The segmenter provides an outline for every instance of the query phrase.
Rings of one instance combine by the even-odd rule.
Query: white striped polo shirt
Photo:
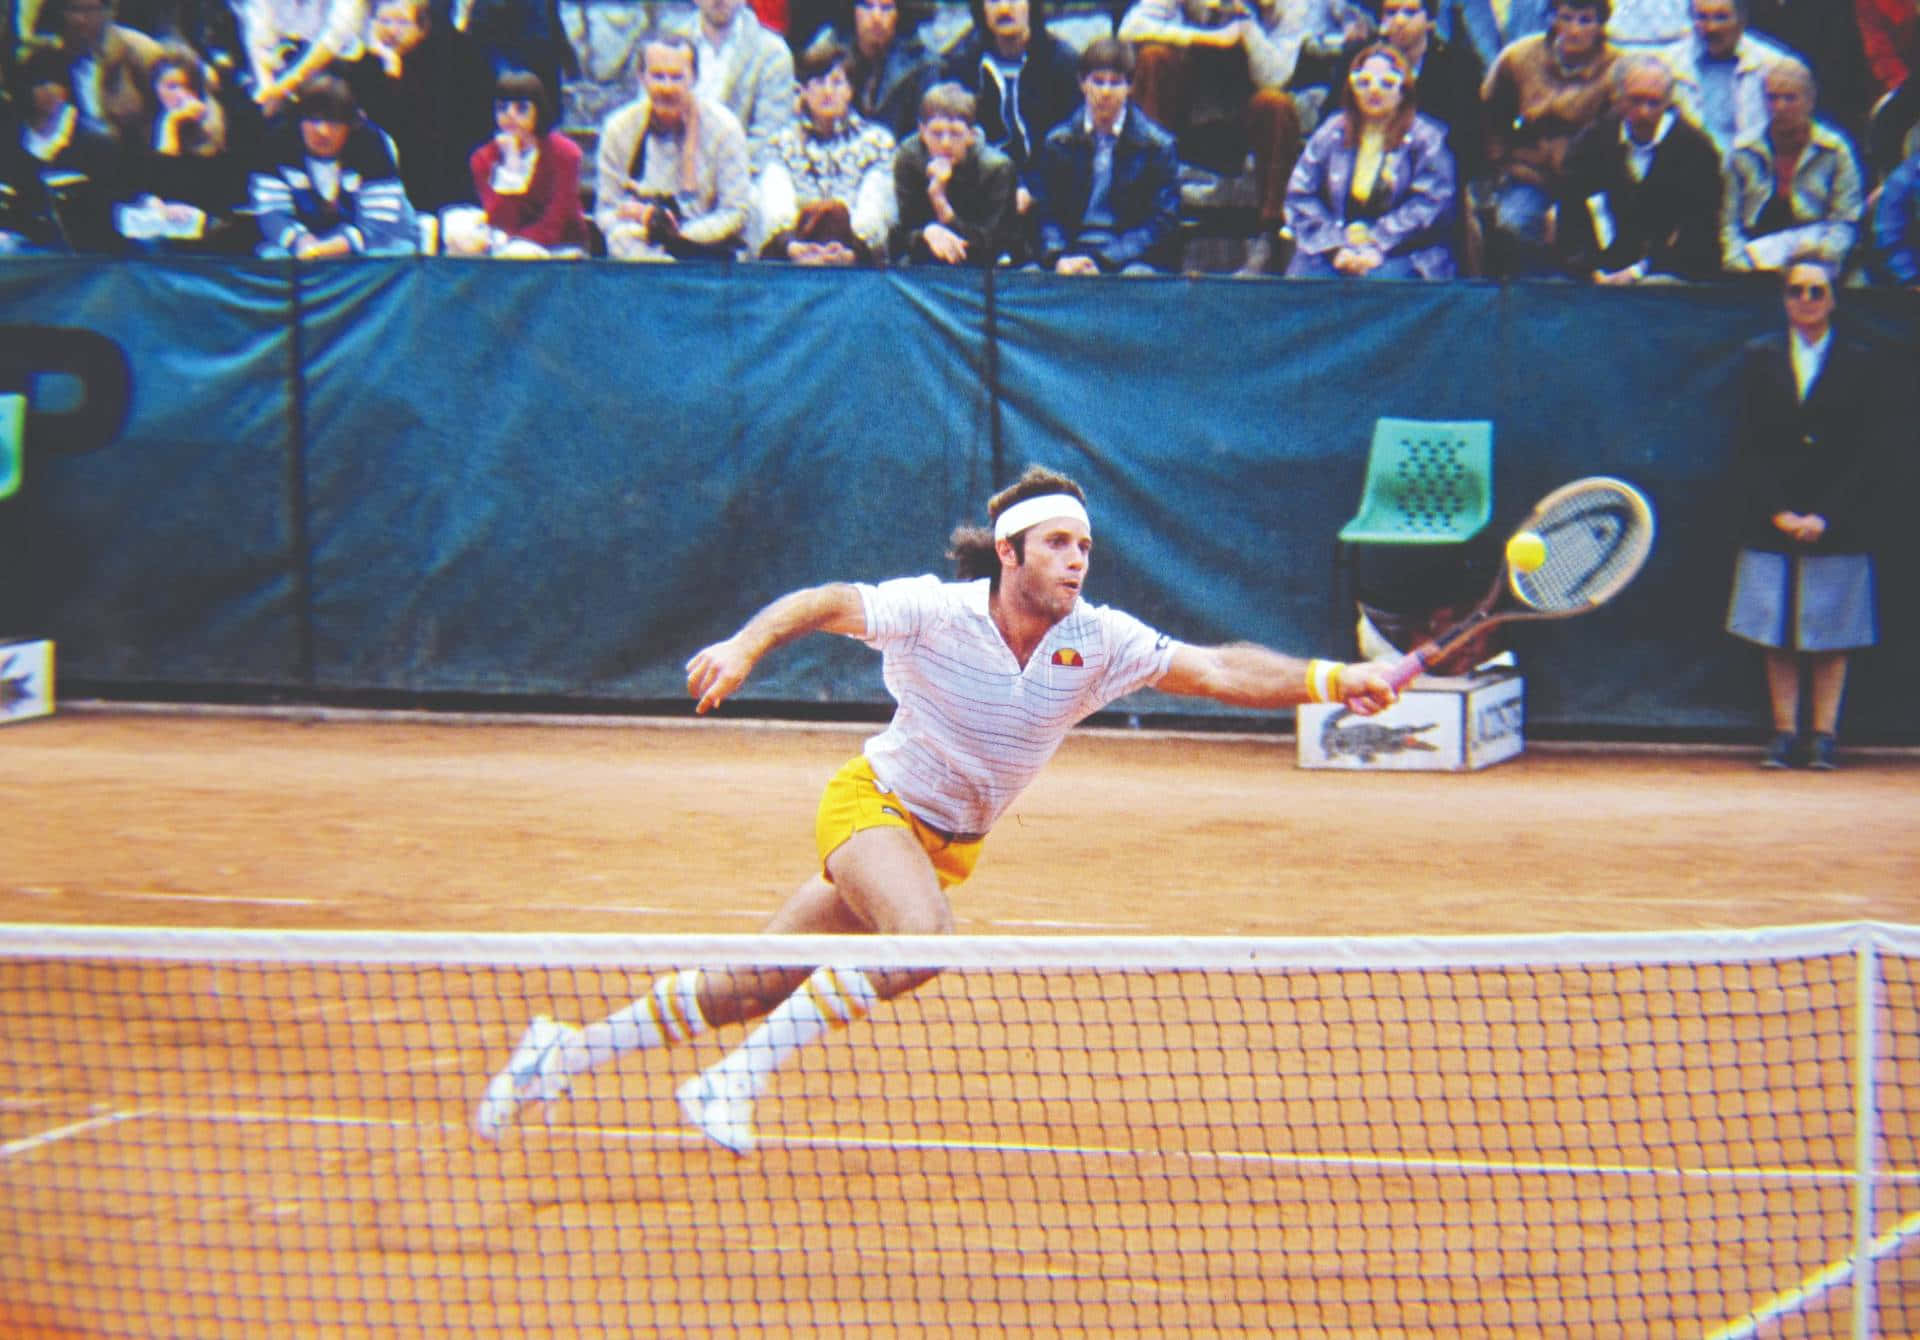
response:
[[[1082,600],[1047,633],[1022,669],[989,615],[989,581],[945,582],[930,575],[857,585],[864,607],[867,643],[882,652],[884,683],[898,706],[888,727],[863,746],[877,778],[921,819],[947,832],[985,834],[1034,778],[1076,723],[1115,700],[1161,679],[1170,663],[1176,643],[1129,614]]]

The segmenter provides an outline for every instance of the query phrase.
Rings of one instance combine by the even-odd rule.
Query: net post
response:
[[[1857,975],[1856,990],[1855,1142],[1854,1235],[1852,1275],[1852,1334],[1855,1340],[1869,1340],[1874,1309],[1874,1191],[1877,1094],[1875,1088],[1878,961],[1872,929],[1866,928],[1855,949]]]

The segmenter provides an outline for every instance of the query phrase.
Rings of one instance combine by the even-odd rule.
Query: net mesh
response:
[[[1476,941],[1230,941],[633,939],[12,931],[0,938],[0,1000],[8,1041],[0,1081],[0,1333],[49,1336],[1206,1335],[1912,1335],[1920,1326],[1920,935],[1876,925],[1728,936]],[[755,1108],[759,1149],[740,1159],[680,1123],[674,1087],[746,1036],[736,1028],[598,1068],[488,1144],[470,1132],[474,1103],[531,1014],[597,1019],[676,966],[792,962],[951,964],[933,983],[793,1057]]]

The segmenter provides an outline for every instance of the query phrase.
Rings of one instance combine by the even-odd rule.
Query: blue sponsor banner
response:
[[[1353,654],[1352,574],[1336,565],[1335,534],[1356,508],[1377,416],[1493,421],[1496,533],[1547,490],[1580,474],[1619,474],[1650,492],[1662,533],[1645,577],[1602,613],[1516,632],[1533,726],[1561,730],[1743,728],[1763,716],[1757,658],[1719,631],[1732,555],[1725,496],[1734,358],[1742,341],[1778,322],[1778,298],[1766,287],[1600,291],[1574,286],[1139,279],[1074,282],[1039,273],[817,272],[794,267],[420,260],[315,265],[23,258],[0,263],[0,394],[22,397],[21,491],[0,503],[0,562],[32,578],[0,588],[0,635],[55,637],[69,680],[125,694],[164,685],[253,686],[293,696],[393,692],[655,702],[681,699],[686,658],[786,590],[939,570],[952,528],[985,520],[985,497],[1031,462],[1065,469],[1089,489],[1097,544],[1088,594],[1194,643],[1248,638],[1302,653]],[[1914,529],[1894,519],[1881,560],[1882,646],[1858,659],[1846,716],[1854,737],[1914,735],[1906,687],[1920,670]],[[749,683],[743,700],[873,707],[886,703],[874,655],[848,640],[819,638],[781,650]],[[1841,316],[1909,365],[1916,321],[1903,293],[1849,293]],[[1888,499],[1907,497],[1917,462],[1913,379],[1890,376]],[[1147,693],[1126,705],[1144,712],[1221,710]]]
[[[0,558],[10,579],[0,585],[0,633],[55,637],[65,674],[105,684],[193,683],[274,686],[299,682],[302,640],[298,524],[288,476],[296,461],[293,332],[284,273],[271,267],[167,262],[127,265],[49,257],[23,258],[0,265],[0,380],[28,396],[20,492],[0,506]],[[96,413],[120,396],[123,414]]]

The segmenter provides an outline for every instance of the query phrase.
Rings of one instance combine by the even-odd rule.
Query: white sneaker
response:
[[[566,1094],[572,1078],[557,1068],[563,1044],[579,1034],[580,1030],[557,1022],[546,1016],[536,1016],[525,1031],[505,1067],[491,1078],[475,1116],[474,1125],[478,1135],[491,1141],[514,1120],[523,1103],[546,1102]]]
[[[741,1156],[751,1154],[757,1144],[752,1122],[753,1098],[743,1093],[734,1092],[726,1082],[708,1072],[703,1072],[679,1087],[676,1095],[685,1120],[715,1142]]]

